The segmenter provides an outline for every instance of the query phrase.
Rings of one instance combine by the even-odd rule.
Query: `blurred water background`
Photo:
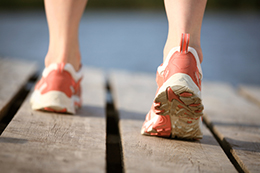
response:
[[[157,66],[162,63],[163,49],[166,40],[168,27],[166,15],[164,9],[163,1],[155,0],[113,0],[109,1],[105,0],[89,0],[86,10],[82,18],[80,26],[80,42],[83,65],[101,68],[105,70],[116,69],[123,69],[128,71],[154,73],[155,74]],[[208,81],[221,81],[228,82],[234,85],[245,84],[251,84],[260,85],[260,56],[259,52],[260,46],[260,0],[231,0],[227,1],[223,0],[209,0],[207,6],[202,27],[201,42],[204,55],[204,60],[202,64],[204,75],[204,79]],[[40,67],[44,68],[44,57],[48,48],[48,29],[42,0],[0,0],[0,57],[16,58],[38,62]]]

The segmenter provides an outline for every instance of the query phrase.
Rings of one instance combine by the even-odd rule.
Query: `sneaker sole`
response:
[[[38,91],[34,91],[31,98],[30,102],[33,110],[39,110],[52,112],[65,113],[75,114],[76,110],[76,108],[80,107],[81,103],[80,98],[73,96],[71,98],[67,97],[67,95],[62,92],[58,91],[49,91],[48,93],[44,94],[42,94]]]
[[[201,101],[200,95],[200,91],[196,85],[188,75],[179,73],[174,75],[165,82],[163,86],[159,90],[159,91],[154,100],[155,103],[161,103],[155,108],[161,111],[159,115],[170,115],[171,123],[171,137],[173,138],[178,137],[176,138],[195,139],[201,139],[203,135],[200,128],[201,124],[201,119],[203,108]]]

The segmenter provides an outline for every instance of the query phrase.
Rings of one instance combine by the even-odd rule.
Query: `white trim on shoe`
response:
[[[52,108],[57,111],[61,110],[65,108],[66,108],[66,112],[70,113],[75,114],[75,102],[79,103],[80,102],[80,98],[75,96],[71,97],[72,98],[67,97],[65,93],[58,91],[49,91],[49,92],[45,94],[41,94],[40,92],[41,91],[35,90],[32,95],[30,101],[33,110],[40,110],[46,108]]]
[[[160,93],[164,92],[167,88],[167,87],[172,86],[170,87],[179,86],[181,89],[184,85],[186,90],[193,93],[199,97],[201,100],[201,92],[197,85],[195,84],[189,75],[182,73],[177,73],[173,75],[167,80],[163,84],[160,88],[156,96],[155,95],[155,99]],[[175,94],[179,94],[184,91],[180,90],[179,89],[179,93],[175,93]]]
[[[74,68],[71,64],[67,63],[66,65],[65,63],[64,70],[65,70],[69,72],[75,81],[76,82],[81,79],[83,75],[82,68],[80,68],[80,69],[77,73]],[[50,72],[54,70],[57,70],[58,67],[58,63],[54,63],[52,64],[51,64],[43,70],[42,75],[43,77],[47,77]]]
[[[73,78],[76,82],[81,79],[83,75],[82,68],[80,68],[80,69],[77,73],[74,68],[71,64],[67,63],[64,67],[65,70],[69,72],[71,73],[69,74],[71,74]]]

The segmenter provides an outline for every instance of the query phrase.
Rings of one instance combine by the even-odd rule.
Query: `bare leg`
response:
[[[153,136],[176,137],[186,139],[200,139],[203,137],[201,132],[200,125],[203,108],[201,101],[201,81],[202,73],[199,61],[202,61],[202,53],[200,45],[200,35],[202,20],[206,4],[206,0],[164,0],[169,26],[168,36],[164,50],[164,61],[163,65],[159,66],[157,71],[156,80],[158,87],[151,109],[147,115],[141,131],[141,134]],[[183,51],[177,52],[179,51],[173,48],[181,45]],[[170,58],[166,59],[166,58],[171,50],[173,50]],[[190,33],[190,39],[187,34],[184,34],[181,42],[182,33]],[[188,40],[192,48],[187,50]],[[195,48],[200,58],[193,52]],[[190,54],[186,52],[190,50]]]
[[[49,30],[49,47],[48,52],[45,58],[45,65],[46,67],[52,63],[57,63],[61,62],[68,63],[72,64],[76,71],[80,68],[81,59],[79,47],[78,34],[79,23],[85,7],[87,0],[45,0],[45,7],[47,18]]]
[[[200,58],[201,63],[203,59],[203,57],[202,52],[200,44],[200,38],[201,26],[207,0],[165,0],[164,2],[167,15],[169,28],[168,29],[168,36],[164,49],[164,60],[172,48],[180,45],[181,34],[184,33],[189,33],[190,35],[190,43],[189,45],[194,48],[195,48]]]

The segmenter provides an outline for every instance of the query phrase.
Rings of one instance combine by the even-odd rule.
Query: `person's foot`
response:
[[[77,73],[71,64],[58,63],[54,63],[45,68],[42,74],[41,80],[36,84],[35,89],[31,97],[30,104],[31,102],[32,109],[37,110],[41,110],[54,112],[75,114],[77,108],[81,106],[81,88],[80,83],[83,77],[81,70]]]
[[[141,134],[145,135],[182,138],[187,139],[202,139],[201,122],[203,106],[201,102],[201,86],[202,72],[199,58],[195,49],[189,46],[189,34],[182,34],[182,41],[180,47],[176,47],[171,50],[163,64],[158,67],[156,82],[157,80],[158,87],[154,101],[151,109],[146,116],[146,119],[142,127]]]

